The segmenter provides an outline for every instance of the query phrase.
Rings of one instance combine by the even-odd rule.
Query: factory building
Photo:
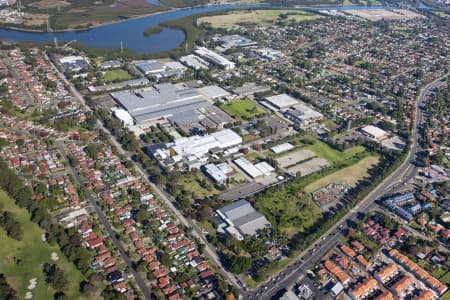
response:
[[[213,37],[212,40],[216,42],[223,42],[222,47],[226,49],[233,48],[241,48],[253,46],[257,45],[257,42],[254,41],[245,37],[235,34],[237,35],[228,35],[217,37]]]
[[[229,227],[237,229],[242,235],[255,235],[257,231],[265,228],[270,226],[270,224],[264,216],[260,213],[256,211],[248,201],[244,200],[240,200],[232,204],[226,206],[216,211],[219,215],[226,223]],[[233,230],[228,230],[225,228],[228,232],[233,232]]]
[[[279,94],[281,95],[276,95],[269,97],[268,97],[261,103],[265,106],[272,110],[277,111],[283,111],[288,109],[292,106],[299,104],[299,101],[286,94]]]
[[[159,79],[166,77],[174,77],[181,78],[187,68],[180,63],[175,61],[163,63],[155,60],[142,60],[140,61],[134,61],[133,63],[137,69],[147,76],[151,76],[155,77]]]
[[[85,68],[89,66],[88,60],[81,56],[66,56],[59,59],[59,62],[63,68],[64,71],[78,72]]]
[[[271,147],[270,149],[273,153],[277,154],[285,152],[291,150],[295,148],[291,143],[285,142],[287,143],[285,143]]]
[[[194,89],[185,89],[169,83],[155,85],[154,88],[147,88],[135,90],[129,90],[114,92],[110,94],[112,98],[116,100],[134,119],[139,124],[168,117],[179,113],[192,111],[211,106],[209,102]]]
[[[379,141],[387,137],[387,132],[378,127],[371,125],[369,125],[362,128],[361,127],[361,132],[365,135],[371,138]]]
[[[220,185],[225,184],[228,182],[228,176],[233,173],[234,173],[234,169],[230,167],[227,163],[223,163],[216,165],[211,163],[204,166],[203,167],[205,173],[213,179],[215,183]]]
[[[134,121],[131,115],[126,111],[122,109],[117,109],[113,111],[113,114],[117,119],[121,121],[124,126],[130,126],[134,124]]]
[[[191,55],[184,56],[180,58],[180,62],[181,62],[187,66],[192,68],[197,71],[203,69],[208,70],[209,66],[209,63],[198,56],[193,54],[189,54]]]
[[[220,55],[204,47],[198,47],[194,52],[201,57],[208,61],[225,69],[226,70],[231,70],[235,68],[235,63]]]
[[[217,152],[236,146],[240,145],[242,142],[242,138],[236,133],[230,129],[227,129],[215,132],[208,135],[200,136],[185,137],[178,139],[173,143],[169,144],[169,147],[174,154],[184,156],[202,156],[209,152]]]
[[[276,171],[275,170],[271,165],[266,162],[262,162],[255,164],[252,163],[245,158],[243,157],[242,157],[235,160],[234,161],[235,164],[241,169],[249,176],[253,179],[263,176],[269,176],[272,172]]]
[[[310,125],[319,121],[323,118],[322,114],[312,109],[306,105],[302,103],[299,103],[292,107],[284,113],[285,117],[302,127]]]

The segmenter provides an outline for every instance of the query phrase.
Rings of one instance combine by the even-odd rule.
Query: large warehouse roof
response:
[[[277,95],[269,97],[266,98],[266,101],[270,103],[270,104],[278,109],[285,109],[291,106],[293,106],[297,104],[299,104],[299,102],[295,99],[286,94],[279,94],[281,95]]]
[[[171,147],[176,154],[181,155],[189,156],[190,155],[202,155],[206,153],[215,148],[224,149],[234,146],[236,146],[242,143],[242,139],[240,136],[230,129],[226,129],[216,132],[212,133],[209,135],[200,136],[184,137],[176,140]]]
[[[360,129],[364,132],[363,133],[371,137],[376,139],[380,139],[386,136],[387,134],[387,132],[378,127],[371,125],[369,125],[362,128]]]
[[[240,200],[233,203],[218,210],[219,215],[226,219],[227,222],[231,225],[237,228],[244,234],[252,235],[255,234],[258,229],[262,229],[270,224],[265,217],[254,209],[248,201],[244,200]]]
[[[149,88],[131,91],[130,90],[114,92],[110,95],[118,102],[130,113],[137,122],[141,122],[158,118],[170,116],[177,113],[188,111],[210,106],[211,104],[194,89],[182,89],[170,83],[165,83],[163,84],[155,85],[155,88]]]

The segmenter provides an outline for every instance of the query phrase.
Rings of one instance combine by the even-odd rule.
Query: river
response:
[[[135,19],[126,20],[121,22],[101,26],[87,30],[79,30],[51,33],[28,32],[24,31],[7,29],[0,29],[0,39],[16,42],[23,41],[48,42],[57,38],[60,45],[64,41],[70,41],[75,40],[88,47],[114,49],[120,48],[121,42],[124,48],[128,48],[138,53],[154,53],[171,50],[180,46],[185,38],[183,31],[175,29],[164,28],[160,33],[148,36],[142,34],[148,27],[157,25],[163,22],[177,19],[200,13],[233,9],[258,8],[262,5],[218,5],[192,8],[171,11]],[[341,10],[350,9],[381,9],[386,7],[377,6],[373,7],[359,6],[337,6],[335,7],[308,7],[308,9],[337,9]]]

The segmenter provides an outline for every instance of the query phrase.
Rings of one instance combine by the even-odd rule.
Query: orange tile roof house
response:
[[[363,267],[367,270],[371,266],[369,262],[361,255],[358,255],[356,258],[357,262]]]
[[[411,299],[413,300],[431,300],[436,299],[434,293],[429,290],[423,290],[419,293],[420,294]]]
[[[414,282],[411,276],[405,275],[405,276],[400,279],[400,280],[390,287],[390,289],[393,293],[395,295],[398,297],[402,297],[406,296],[409,292],[410,288],[412,287]]]
[[[374,276],[380,283],[384,283],[386,282],[395,276],[399,271],[397,266],[395,263],[391,263],[381,268],[379,271],[375,272]]]
[[[394,300],[394,297],[391,292],[390,292],[386,290],[387,291],[385,291],[381,294],[374,299],[376,300]]]
[[[359,242],[360,241],[355,240],[351,242],[352,245],[355,250],[355,251],[360,252],[364,250],[365,249],[364,245]]]
[[[448,289],[448,287],[435,278],[421,267],[412,261],[407,257],[399,252],[399,251],[395,249],[391,249],[388,254],[395,260],[402,265],[411,272],[413,273],[426,284],[436,291],[439,295],[443,295]]]
[[[328,260],[324,263],[325,268],[334,276],[344,285],[348,284],[350,281],[350,277],[345,273],[337,266],[332,261]]]
[[[349,247],[345,245],[342,245],[340,248],[344,254],[345,253],[348,256],[352,258],[353,258],[357,255],[355,251]]]
[[[368,296],[378,289],[377,281],[372,277],[367,277],[364,281],[358,284],[352,289],[350,289],[349,294],[352,299],[357,300],[366,298]]]

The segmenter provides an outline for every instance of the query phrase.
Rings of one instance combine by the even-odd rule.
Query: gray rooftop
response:
[[[235,202],[220,209],[219,211],[224,215],[230,220],[233,221],[238,219],[255,211],[254,209],[248,201],[244,200],[240,200]]]
[[[219,210],[219,211],[231,221],[235,227],[239,229],[243,234],[247,234],[251,235],[255,234],[258,229],[262,229],[270,224],[264,216],[260,213],[255,210],[248,201],[244,200],[239,200],[230,205],[226,206]]]
[[[164,117],[172,116],[175,114],[210,106],[211,104],[193,89],[182,89],[170,83],[158,84],[153,88],[149,88],[131,91],[130,90],[115,92],[111,93],[111,96],[123,106],[133,117],[138,122]]]
[[[145,61],[135,61],[134,64],[139,70],[145,74],[157,72],[159,72],[165,69],[165,68],[164,64],[158,61],[152,60],[149,60]]]

